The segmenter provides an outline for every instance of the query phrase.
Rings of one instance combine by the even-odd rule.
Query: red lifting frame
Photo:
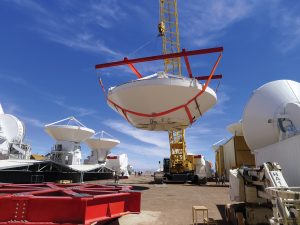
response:
[[[133,72],[135,73],[138,78],[142,78],[142,76],[133,65],[135,63],[139,63],[153,61],[168,59],[173,58],[184,57],[184,58],[189,76],[191,78],[193,77],[192,74],[191,68],[189,63],[188,56],[198,55],[205,54],[223,52],[223,47],[218,47],[214,48],[202,49],[197,50],[187,51],[183,48],[182,52],[174,53],[159,55],[140,58],[133,59],[129,59],[125,57],[124,60],[120,61],[116,61],[102,64],[98,64],[94,67],[97,69],[101,69],[103,68],[114,67],[124,65],[128,65]],[[211,79],[219,79],[223,77],[219,74],[216,78],[214,75]]]
[[[165,115],[171,113],[180,109],[184,108],[191,124],[193,123],[193,119],[188,106],[190,103],[196,100],[196,98],[203,94],[210,83],[211,79],[221,79],[223,75],[214,75],[216,69],[222,56],[223,47],[217,47],[215,48],[201,49],[197,50],[187,51],[183,48],[182,52],[166,54],[146,57],[133,59],[124,58],[124,60],[120,61],[116,61],[102,64],[98,64],[94,67],[97,69],[120,66],[123,65],[128,65],[133,72],[135,73],[138,78],[142,78],[142,76],[133,65],[135,63],[139,63],[160,60],[168,59],[173,58],[184,57],[185,64],[190,78],[193,78],[193,77],[192,72],[188,58],[188,56],[199,55],[203,54],[216,53],[220,53],[219,57],[213,67],[209,76],[200,76],[194,77],[195,79],[200,80],[206,80],[205,84],[200,92],[186,103],[165,111],[157,113],[147,114],[133,111],[122,107],[111,100],[106,96],[107,100],[118,109],[120,109],[129,123],[130,122],[127,116],[128,113],[138,116],[145,117],[156,117]],[[100,78],[99,82],[102,88],[105,95],[106,95],[105,89]]]
[[[0,185],[0,224],[11,225],[56,225],[60,224],[71,225],[81,225],[102,224],[102,222],[114,219],[130,213],[140,213],[141,201],[141,193],[137,192],[131,191],[131,186],[111,186],[88,184],[63,184],[46,183],[42,184],[4,184]]]

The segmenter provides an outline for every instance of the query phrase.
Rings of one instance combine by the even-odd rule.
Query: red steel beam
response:
[[[206,80],[210,77],[208,76],[197,76],[199,77],[194,77],[195,79],[200,80]],[[220,75],[214,75],[210,78],[213,79],[222,79],[222,74],[218,74]]]
[[[215,53],[219,52],[223,52],[223,47],[215,47],[217,48],[212,48],[196,50],[188,51],[183,52],[166,54],[140,58],[123,60],[121,61],[117,61],[106,63],[101,64],[97,64],[95,67],[97,69],[112,67],[130,64],[145,62],[152,61],[167,59],[172,58],[176,58],[180,57],[197,55],[204,54]]]
[[[127,64],[131,70],[135,73],[138,78],[142,78],[142,76],[134,66],[132,63],[127,63]],[[125,57],[124,60],[126,63],[128,60],[128,58]]]
[[[184,57],[184,58],[187,70],[190,78],[193,78],[192,72],[188,58],[185,54]],[[184,49],[182,49],[182,52],[184,53],[187,51]]]

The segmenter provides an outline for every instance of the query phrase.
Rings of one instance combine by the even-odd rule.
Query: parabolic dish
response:
[[[45,127],[45,131],[54,139],[58,141],[64,141],[81,142],[94,135],[95,131],[86,127],[69,125],[46,125]]]
[[[199,96],[188,104],[186,108],[181,106],[187,103],[201,91],[204,85],[200,84],[196,79],[192,79],[181,77],[163,74],[163,77],[161,74],[150,76],[117,86],[109,89],[108,98],[113,102],[108,101],[108,105],[126,119],[134,126],[141,129],[161,131],[188,127],[191,123],[190,119],[195,121],[212,107],[216,104],[217,98],[216,94],[213,89],[207,87],[205,91]],[[153,115],[173,109],[177,107],[179,108],[163,115],[150,117],[146,116],[136,115],[130,112],[123,113],[125,112],[121,108],[142,114]],[[190,118],[189,116],[187,110],[190,114]],[[117,105],[121,107],[116,107]]]
[[[88,146],[94,151],[94,154],[96,154],[96,159],[97,157],[98,162],[103,162],[105,161],[107,156],[110,152],[112,148],[113,148],[121,142],[115,139],[105,138],[97,138],[91,137],[93,138],[90,138],[85,141]]]
[[[89,147],[90,148],[93,150],[109,150],[113,148],[120,143],[120,141],[115,139],[105,138],[89,138],[86,140],[85,141]]]
[[[1,128],[3,133],[2,136],[4,136],[8,142],[16,141],[19,142],[23,140],[25,132],[25,128],[22,122],[14,116],[9,114],[0,114],[0,128]]]
[[[297,126],[300,122],[299,114],[300,92],[300,83],[290,80],[276,80],[263,85],[254,91],[247,104],[245,107],[243,115],[242,124],[243,133],[247,144],[251,150],[256,150],[275,143],[279,141],[280,135],[280,131],[278,122],[278,118],[281,115],[286,115],[289,119],[293,119],[293,124]]]

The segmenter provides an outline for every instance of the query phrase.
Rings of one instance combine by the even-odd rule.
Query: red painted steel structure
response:
[[[71,225],[82,225],[101,224],[105,221],[108,221],[130,213],[140,213],[141,201],[141,193],[137,192],[131,191],[131,186],[111,186],[88,184],[63,184],[46,183],[42,184],[0,184],[0,224],[3,225],[56,225],[60,224]]]
[[[111,62],[108,63],[98,64],[94,67],[97,69],[101,69],[110,67],[114,67],[124,65],[128,65],[129,67],[139,79],[143,77],[142,76],[140,72],[135,68],[133,64],[135,63],[139,63],[153,61],[168,59],[173,58],[184,57],[184,59],[188,73],[189,77],[193,78],[192,72],[188,57],[189,56],[199,55],[213,53],[222,53],[223,51],[223,47],[217,47],[215,48],[201,49],[189,51],[182,49],[182,52],[174,53],[145,57],[133,59],[129,59],[125,56],[124,60]],[[195,79],[200,80],[217,79],[221,79],[223,75],[216,75],[210,74],[210,76],[200,76],[194,77]],[[102,82],[100,86],[103,86]]]
[[[209,84],[212,79],[221,79],[223,75],[214,75],[216,69],[219,63],[222,56],[223,47],[217,47],[215,48],[203,49],[197,50],[187,51],[183,48],[182,52],[159,55],[140,58],[132,59],[124,58],[124,60],[120,61],[111,62],[102,64],[97,64],[94,68],[99,69],[124,65],[128,65],[138,78],[142,78],[142,76],[133,65],[133,63],[139,63],[151,61],[167,59],[171,58],[184,57],[188,73],[190,78],[193,78],[193,77],[192,72],[188,58],[188,56],[213,53],[220,53],[217,60],[214,65],[209,75],[210,76],[200,76],[194,77],[195,79],[200,80],[207,80],[198,94],[197,94],[184,104],[175,107],[162,112],[156,112],[151,114],[147,114],[133,111],[129,109],[125,109],[125,108],[117,104],[107,97],[106,92],[101,79],[98,80],[106,97],[108,102],[110,102],[116,109],[121,110],[127,121],[130,123],[127,114],[129,113],[137,116],[146,117],[152,118],[162,116],[171,113],[180,109],[184,108],[191,124],[194,122],[193,118],[188,107],[188,105],[197,99],[201,95],[204,93]]]
[[[223,47],[218,47],[214,48],[202,49],[197,50],[187,51],[183,48],[182,52],[159,55],[133,59],[129,59],[125,56],[124,60],[111,62],[108,63],[98,64],[94,67],[97,69],[101,69],[103,68],[114,67],[124,65],[128,65],[129,67],[134,73],[138,78],[142,78],[142,76],[139,72],[134,66],[133,64],[135,63],[139,63],[152,61],[168,59],[173,58],[184,57],[184,58],[186,65],[187,70],[190,78],[193,78],[192,72],[188,58],[188,56],[199,55],[213,53],[219,53],[223,52]],[[217,76],[212,76],[211,79],[221,79],[223,75],[219,75]],[[200,80],[207,80],[208,76],[204,76],[207,77]]]
[[[179,57],[188,56],[198,55],[205,54],[214,53],[223,52],[223,47],[217,47],[215,48],[201,49],[197,50],[187,51],[185,50],[181,52],[159,55],[152,56],[140,58],[133,59],[129,59],[125,58],[125,60],[120,61],[116,61],[102,64],[98,64],[94,67],[97,69],[105,68],[109,67],[113,67],[122,65],[138,63],[145,62],[160,60]]]

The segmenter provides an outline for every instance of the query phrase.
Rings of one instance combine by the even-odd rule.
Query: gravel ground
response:
[[[167,224],[178,225],[187,225],[192,224],[192,206],[197,205],[201,205],[206,206],[209,210],[209,216],[215,219],[218,223],[218,225],[225,225],[226,223],[224,219],[224,207],[229,201],[228,186],[217,186],[213,183],[209,182],[206,186],[200,186],[189,184],[152,184],[153,177],[149,176],[132,176],[128,179],[120,180],[119,184],[129,184],[133,186],[135,190],[140,190],[142,193],[142,212],[138,215],[126,215],[119,219],[120,225],[163,225]],[[100,181],[92,182],[93,183],[111,184],[113,180]]]

